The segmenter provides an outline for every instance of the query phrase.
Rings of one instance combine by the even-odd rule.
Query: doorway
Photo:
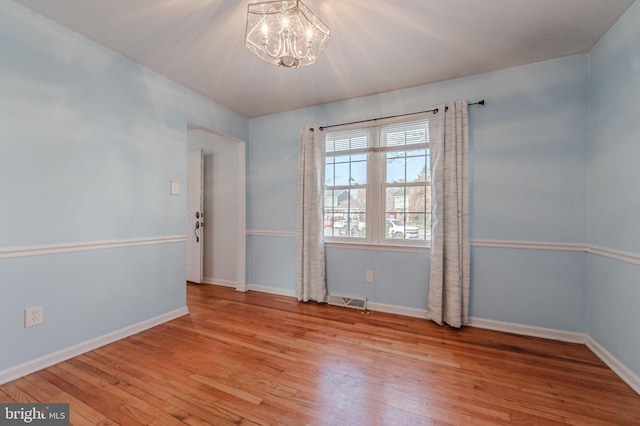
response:
[[[246,291],[246,192],[245,169],[245,142],[189,122],[187,136],[187,152],[201,150],[203,157],[203,201],[204,225],[200,232],[203,244],[203,270],[202,283],[233,287],[240,291]]]

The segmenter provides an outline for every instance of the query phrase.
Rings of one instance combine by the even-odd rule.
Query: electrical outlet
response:
[[[25,312],[25,328],[41,324],[43,323],[43,306],[38,306],[36,307],[26,308],[24,312]]]
[[[374,280],[373,271],[366,271],[366,282],[369,283],[373,283]]]

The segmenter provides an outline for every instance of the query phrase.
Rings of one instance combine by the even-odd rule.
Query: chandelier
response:
[[[289,68],[304,66],[314,63],[325,48],[330,35],[330,30],[310,9],[299,0],[290,0],[286,1],[272,1],[249,4],[248,9],[245,41],[245,45],[260,58],[273,64]]]

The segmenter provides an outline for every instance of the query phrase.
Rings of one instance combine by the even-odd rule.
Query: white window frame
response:
[[[386,238],[386,206],[384,200],[386,188],[401,186],[428,186],[431,178],[426,176],[426,185],[412,182],[407,182],[400,185],[386,182],[385,152],[398,151],[397,147],[380,147],[380,140],[381,128],[392,124],[409,123],[434,118],[430,112],[409,117],[380,120],[375,123],[355,125],[348,125],[332,128],[328,134],[352,130],[367,130],[371,139],[369,147],[363,150],[344,151],[345,155],[366,151],[367,155],[366,214],[366,237],[334,236],[324,236],[325,242],[328,246],[376,249],[381,248],[403,251],[428,250],[431,246],[431,239],[425,240],[400,239]],[[405,151],[426,149],[429,154],[429,142],[422,144],[409,145]],[[333,186],[334,189],[345,189],[340,186]],[[343,155],[342,152],[335,156]]]

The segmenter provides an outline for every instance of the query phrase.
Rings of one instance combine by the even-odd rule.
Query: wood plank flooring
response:
[[[584,346],[470,328],[455,330],[438,326],[424,320],[374,312],[364,312],[313,303],[301,304],[291,298],[254,292],[242,293],[223,287],[189,285],[186,293],[191,314],[1,386],[0,402],[69,402],[72,425],[206,425],[249,424],[294,425],[496,425],[507,424],[640,425],[640,397]]]

